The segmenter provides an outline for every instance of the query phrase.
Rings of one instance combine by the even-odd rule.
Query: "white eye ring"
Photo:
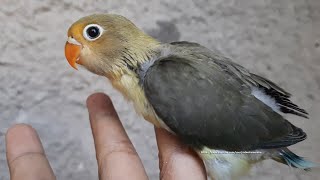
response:
[[[83,35],[85,39],[89,41],[93,41],[99,38],[103,34],[104,30],[100,25],[96,24],[90,24],[86,26],[83,31]],[[98,35],[93,36],[89,35],[87,31],[90,29],[88,28],[96,28],[98,31]]]

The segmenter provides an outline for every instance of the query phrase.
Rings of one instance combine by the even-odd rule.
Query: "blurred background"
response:
[[[308,139],[290,148],[298,154],[320,163],[320,0],[179,0],[80,0],[76,1],[68,0],[0,0],[0,146],[0,180],[9,180],[6,161],[4,136],[7,128],[16,123],[26,123],[32,125],[39,133],[49,159],[58,179],[82,180],[97,179],[97,170],[93,143],[85,101],[90,94],[100,91],[110,95],[129,135],[142,159],[150,179],[158,179],[158,162],[153,127],[135,114],[131,103],[126,102],[122,96],[112,88],[106,78],[94,75],[83,69],[76,71],[70,67],[64,57],[64,47],[68,27],[79,18],[92,13],[114,13],[124,15],[149,34],[165,42],[181,40],[195,41],[211,48],[216,48],[235,61],[256,73],[274,81],[294,95],[293,100],[310,113],[310,119],[307,120],[292,116],[287,117],[294,124],[304,129],[308,135]],[[303,173],[291,170],[285,166],[271,161],[267,161],[254,168],[246,179],[320,179],[320,172]]]

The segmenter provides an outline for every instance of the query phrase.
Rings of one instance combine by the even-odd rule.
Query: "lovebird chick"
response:
[[[177,136],[185,143],[194,149],[203,160],[209,176],[217,180],[227,180],[236,179],[247,173],[252,165],[263,160],[271,159],[295,168],[308,170],[316,166],[316,164],[306,160],[290,151],[287,147],[302,141],[307,137],[305,132],[291,123],[282,116],[284,112],[307,118],[309,114],[290,100],[291,94],[266,78],[256,75],[217,52],[208,49],[196,43],[188,42],[182,42],[162,43],[146,34],[124,17],[111,14],[95,14],[80,19],[73,24],[68,31],[68,38],[65,48],[65,56],[71,66],[76,69],[78,64],[98,75],[107,77],[115,88],[121,92],[128,100],[132,101],[137,112],[154,125],[165,129]]]

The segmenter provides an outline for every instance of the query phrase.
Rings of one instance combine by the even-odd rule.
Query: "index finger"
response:
[[[121,123],[109,97],[102,93],[98,93],[90,96],[87,100],[87,104],[92,131],[95,145],[96,152],[96,156],[98,163],[99,171],[99,175],[100,179],[135,179],[139,180],[148,179],[147,177],[141,161],[136,152],[123,127]]]

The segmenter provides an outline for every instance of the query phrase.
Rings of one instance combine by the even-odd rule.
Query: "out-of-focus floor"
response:
[[[86,97],[94,92],[101,91],[111,96],[128,133],[143,161],[150,179],[158,179],[158,162],[153,127],[136,115],[131,104],[126,102],[110,85],[105,78],[96,76],[84,70],[76,71],[70,68],[64,57],[64,45],[68,27],[77,19],[88,14],[101,12],[121,14],[130,19],[145,31],[165,42],[180,40],[196,41],[210,48],[217,48],[227,56],[254,72],[271,79],[293,94],[293,100],[310,112],[310,120],[288,116],[292,123],[304,129],[308,134],[308,139],[292,147],[295,153],[320,163],[320,0],[194,0],[163,0],[159,1],[145,0],[121,0],[113,1],[91,0],[46,0],[42,1],[30,0],[1,0],[0,6],[0,179],[8,180],[8,170],[6,166],[4,135],[8,127],[16,123],[29,123],[39,132],[49,159],[58,179],[82,180],[97,179],[97,171],[92,138],[85,103]],[[320,172],[304,173],[293,171],[286,167],[270,161],[266,161],[252,170],[249,179],[320,179]]]

